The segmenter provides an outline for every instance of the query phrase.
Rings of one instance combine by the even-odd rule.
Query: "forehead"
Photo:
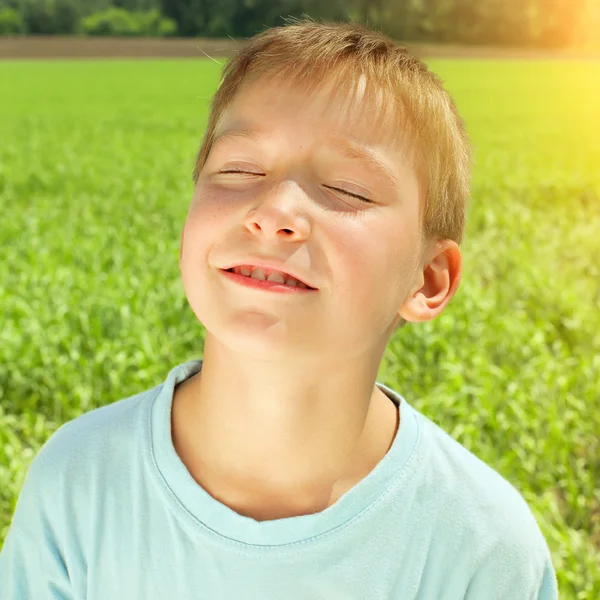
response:
[[[412,158],[415,147],[410,121],[399,96],[370,81],[364,75],[355,78],[341,77],[331,74],[322,78],[316,77],[291,78],[282,73],[269,75],[265,74],[243,84],[219,118],[215,130],[215,136],[231,128],[255,130],[265,134],[276,133],[277,127],[288,127],[300,134],[308,127],[317,135],[342,138],[394,154]]]

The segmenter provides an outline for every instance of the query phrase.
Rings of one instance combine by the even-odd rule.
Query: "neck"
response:
[[[298,361],[282,364],[247,360],[230,352],[207,333],[201,372],[177,387],[173,401],[173,438],[176,450],[193,477],[210,493],[222,501],[238,507],[264,503],[266,498],[277,498],[280,505],[286,501],[293,502],[296,511],[319,510],[333,502],[372,470],[388,451],[397,431],[399,416],[397,406],[375,386],[379,361],[374,361],[365,369],[366,360],[330,362],[319,361],[303,364]]]

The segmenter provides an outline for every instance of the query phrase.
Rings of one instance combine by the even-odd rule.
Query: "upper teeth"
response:
[[[294,287],[307,288],[305,284],[286,274],[276,271],[272,271],[267,278],[262,268],[256,268],[245,266],[233,267],[233,271],[238,274],[249,276],[254,279],[265,280],[281,283]]]

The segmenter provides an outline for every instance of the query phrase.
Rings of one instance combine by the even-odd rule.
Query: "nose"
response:
[[[298,183],[290,181],[284,181],[273,186],[262,194],[253,210],[247,216],[245,225],[253,233],[276,239],[283,235],[289,242],[306,238],[310,230],[310,226],[306,208],[309,199],[307,193]]]

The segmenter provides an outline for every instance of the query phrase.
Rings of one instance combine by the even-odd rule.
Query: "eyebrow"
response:
[[[218,142],[223,142],[230,139],[242,138],[243,139],[248,139],[252,141],[257,141],[261,136],[260,132],[256,130],[244,129],[229,129],[217,135],[213,140],[212,144],[213,148]]]
[[[373,170],[381,172],[385,176],[395,185],[398,183],[397,176],[391,168],[383,162],[377,158],[376,153],[367,145],[360,143],[356,143],[340,139],[332,143],[331,147],[336,148],[344,158],[361,161],[370,166]]]
[[[398,182],[397,177],[393,170],[387,165],[377,158],[375,153],[368,145],[358,142],[354,142],[341,138],[343,139],[337,139],[329,144],[330,148],[338,150],[343,157],[352,160],[356,160],[364,162],[372,169],[381,173],[389,179],[396,186]],[[213,140],[212,147],[231,139],[245,139],[257,142],[263,135],[260,131],[248,129],[229,129],[217,135]]]

